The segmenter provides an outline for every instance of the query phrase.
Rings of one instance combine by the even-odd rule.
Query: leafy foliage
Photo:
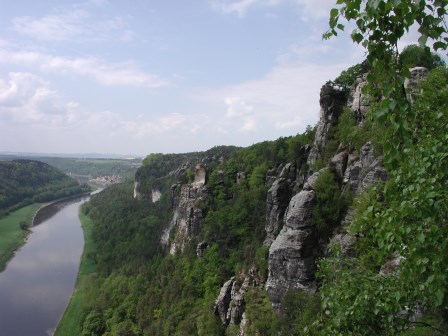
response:
[[[343,213],[343,203],[340,197],[340,189],[339,184],[331,171],[329,169],[321,171],[315,183],[314,188],[316,194],[317,202],[313,209],[312,218],[314,224],[318,230],[320,237],[329,237],[331,230],[339,223],[341,214]]]
[[[366,60],[362,62],[357,64],[350,67],[346,70],[342,71],[340,75],[334,80],[335,83],[343,85],[348,88],[355,84],[356,79],[360,76],[366,73],[367,73],[370,68],[370,66]]]
[[[419,66],[424,67],[430,70],[445,65],[445,63],[439,55],[431,52],[428,47],[423,47],[416,45],[409,45],[403,49],[399,56],[399,59],[401,63],[403,68],[411,68]]]
[[[351,36],[355,42],[360,43],[368,50],[368,60],[372,67],[368,77],[370,83],[369,94],[381,101],[374,110],[376,121],[383,128],[385,162],[392,178],[383,189],[378,189],[378,198],[359,212],[351,231],[360,235],[362,249],[375,253],[360,253],[357,258],[341,261],[338,255],[321,262],[322,298],[322,314],[316,330],[321,334],[344,335],[396,335],[422,325],[442,334],[443,330],[431,325],[413,321],[416,307],[422,307],[432,313],[447,305],[447,270],[446,249],[448,241],[446,181],[448,177],[447,164],[448,105],[446,97],[448,81],[446,67],[433,70],[428,79],[421,87],[421,94],[415,98],[416,103],[412,106],[406,98],[403,84],[410,71],[399,61],[397,49],[398,41],[415,22],[419,23],[420,43],[424,44],[428,38],[434,39],[433,49],[446,49],[448,40],[445,20],[448,1],[339,0],[340,8],[331,10],[330,30],[326,37],[337,34],[336,29],[343,29],[340,19],[354,20],[357,25]],[[396,269],[385,273],[379,271],[379,267],[394,257],[401,261]]]

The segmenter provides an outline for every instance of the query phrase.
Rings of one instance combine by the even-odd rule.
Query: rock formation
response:
[[[321,88],[320,97],[320,116],[313,145],[309,154],[307,162],[309,166],[313,165],[318,160],[323,158],[325,153],[325,149],[327,142],[330,129],[336,125],[339,117],[347,100],[346,93],[343,88],[331,82],[329,82]]]
[[[415,67],[411,69],[410,68],[411,76],[405,80],[404,86],[407,91],[406,95],[408,100],[411,104],[414,100],[412,96],[419,93],[418,90],[418,85],[422,80],[426,79],[428,73],[428,69],[424,67]]]
[[[176,184],[171,187],[171,200],[173,212],[173,216],[171,222],[162,234],[161,241],[165,246],[169,243],[170,235],[173,236],[169,249],[171,254],[175,254],[177,250],[182,251],[189,241],[200,233],[202,229],[204,221],[204,205],[208,196],[207,189],[205,185],[206,179],[206,166],[199,163],[196,167],[196,173],[193,183],[184,185]]]
[[[245,302],[244,296],[251,286],[256,287],[260,286],[261,282],[258,275],[258,270],[254,267],[252,267],[247,274],[241,273],[238,280],[234,277],[225,282],[220,291],[220,293],[216,301],[214,310],[216,315],[219,317],[223,325],[238,325],[244,320]],[[240,335],[244,334],[242,325]]]
[[[366,75],[357,78],[355,83],[351,88],[348,100],[348,106],[354,113],[356,117],[358,123],[362,123],[364,119],[366,112],[371,104],[371,97],[367,94],[363,92],[364,88],[367,84]]]
[[[267,235],[265,240],[264,245],[269,246],[275,238],[275,236],[279,229],[279,225],[282,219],[291,197],[292,191],[294,188],[296,180],[296,166],[292,163],[287,163],[289,164],[279,166],[281,169],[278,177],[275,179],[267,193],[266,204],[266,219],[265,230]]]
[[[353,196],[358,196],[370,186],[386,180],[388,176],[383,164],[383,159],[380,157],[375,158],[374,154],[374,150],[371,142],[367,142],[360,150],[360,156],[358,157],[351,155],[348,160],[348,164],[343,176],[343,182],[344,186],[343,193],[349,192]]]
[[[316,193],[312,190],[303,190],[293,197],[290,202],[285,217],[285,225],[270,247],[269,252],[269,270],[266,288],[269,297],[274,307],[279,311],[282,300],[287,291],[291,289],[298,289],[312,291],[316,291],[315,271],[316,273],[315,259],[317,255],[318,237],[312,219],[312,212],[316,199]]]
[[[135,181],[134,184],[134,190],[133,195],[134,199],[138,199],[138,200],[142,198],[142,196],[140,192],[140,182]]]

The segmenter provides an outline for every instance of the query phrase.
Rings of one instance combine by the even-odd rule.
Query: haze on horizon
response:
[[[61,1],[1,0],[0,5],[0,151],[54,153],[108,153],[145,155],[152,152],[183,152],[204,150],[217,145],[231,145],[246,146],[264,140],[270,140],[303,132],[307,125],[315,125],[319,116],[319,89],[327,80],[334,79],[341,71],[363,59],[363,50],[351,42],[349,35],[323,42],[321,33],[326,32],[329,12],[335,0],[215,0],[183,1],[107,0]]]

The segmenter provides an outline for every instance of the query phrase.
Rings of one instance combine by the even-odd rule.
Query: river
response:
[[[83,235],[78,214],[79,206],[89,198],[85,197],[53,205],[40,214],[40,224],[33,227],[26,243],[16,254],[7,266],[6,270],[0,274],[0,335],[17,336],[40,336],[51,335],[63,313],[73,292],[84,242]]]

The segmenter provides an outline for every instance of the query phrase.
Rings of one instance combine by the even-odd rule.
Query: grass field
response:
[[[42,204],[31,204],[31,205],[21,208],[0,219],[0,271],[4,270],[8,261],[11,259],[17,249],[24,244],[26,236],[30,233],[28,231],[23,230],[19,227],[21,222],[25,222],[31,227],[33,216]]]
[[[92,227],[92,222],[90,218],[80,213],[80,218],[84,234],[84,248],[74,292],[61,320],[60,321],[55,332],[54,336],[77,336],[81,335],[81,324],[84,298],[89,294],[86,291],[87,284],[90,283],[95,276],[95,264],[92,259],[88,258],[93,248],[93,243],[91,235]]]

